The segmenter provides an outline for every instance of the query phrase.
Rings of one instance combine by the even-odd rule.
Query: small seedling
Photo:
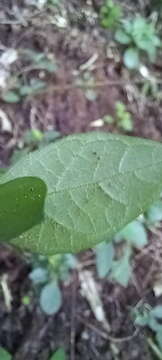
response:
[[[116,120],[119,127],[128,132],[133,130],[133,120],[131,115],[126,109],[126,105],[121,102],[117,102],[115,107],[116,113]]]
[[[114,1],[110,0],[106,0],[100,10],[100,23],[102,27],[107,28],[113,28],[117,25],[119,21],[122,16],[122,9],[120,5],[114,3]]]
[[[22,49],[18,51],[17,59],[20,61],[25,62],[25,66],[21,70],[19,74],[15,72],[10,69],[10,76],[7,83],[6,87],[2,90],[1,89],[0,98],[6,102],[11,103],[16,103],[20,101],[25,97],[31,95],[37,94],[45,89],[47,85],[46,81],[39,79],[39,72],[43,70],[44,74],[53,73],[57,70],[57,66],[56,61],[52,55],[50,54],[39,53],[29,49]],[[35,71],[35,75],[28,77],[27,75],[34,71]],[[26,75],[26,77],[23,76],[24,72]]]
[[[23,297],[22,300],[22,304],[26,306],[29,306],[31,302],[30,296],[27,296],[27,295]]]
[[[141,327],[146,326],[148,326],[155,334],[155,338],[160,350],[161,353],[162,349],[162,326],[161,322],[162,318],[162,305],[158,305],[153,308],[148,307],[146,309],[144,305],[142,309],[135,308],[133,312],[135,319],[135,324],[141,326]]]
[[[114,117],[107,115],[106,114],[103,118],[103,121],[108,124],[114,124],[125,131],[129,132],[133,130],[133,122],[132,115],[127,110],[125,104],[121,102],[117,102],[115,106],[115,115]]]
[[[140,65],[142,58],[143,54],[148,56],[149,60],[152,62],[154,61],[156,56],[157,50],[160,45],[160,38],[156,34],[156,30],[153,23],[147,21],[143,16],[137,16],[133,19],[127,20],[123,20],[118,30],[116,31],[115,38],[119,43],[123,45],[125,49],[123,57],[125,65],[130,69],[138,69]]]
[[[116,259],[115,247],[113,243],[108,243],[104,242],[100,244],[95,248],[96,258],[96,265],[97,271],[99,278],[103,278],[108,276],[110,278],[116,281],[121,285],[127,287],[128,284],[131,278],[132,272],[131,259],[133,252],[133,248],[140,249],[147,245],[148,242],[147,235],[144,224],[139,220],[135,220],[126,226],[121,232],[116,235],[114,239],[114,243],[118,244],[124,241],[123,254],[120,258]]]
[[[59,311],[62,304],[62,294],[59,283],[59,280],[67,281],[70,277],[70,270],[75,268],[77,265],[77,260],[73,255],[69,254],[63,255],[54,255],[46,258],[46,260],[40,261],[39,265],[33,269],[29,276],[33,283],[36,291],[39,295],[39,303],[41,308],[47,315],[51,315],[55,314]]]

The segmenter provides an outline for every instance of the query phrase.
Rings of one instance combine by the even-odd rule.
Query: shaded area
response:
[[[11,309],[7,311],[4,301],[4,294],[0,296],[1,310],[0,315],[1,323],[0,336],[1,344],[14,354],[14,359],[17,360],[37,359],[46,360],[51,352],[61,346],[65,348],[69,357],[72,358],[72,354],[78,360],[84,359],[88,360],[95,359],[113,359],[116,351],[120,359],[152,359],[152,357],[145,338],[148,335],[142,331],[136,330],[131,312],[140,300],[154,306],[154,299],[151,287],[152,282],[159,270],[159,265],[154,266],[153,273],[149,271],[152,260],[152,255],[148,255],[151,250],[151,244],[141,259],[141,254],[137,254],[135,258],[134,279],[137,281],[126,289],[110,281],[104,280],[100,282],[99,289],[105,312],[111,328],[111,337],[105,330],[102,323],[97,322],[89,306],[80,291],[80,284],[77,272],[74,272],[70,284],[62,287],[64,301],[61,310],[57,315],[49,317],[42,313],[37,303],[34,293],[34,289],[28,277],[31,267],[30,263],[26,260],[17,252],[11,248],[1,245],[0,258],[0,270],[1,276],[6,276],[8,285],[12,296]],[[92,265],[87,267],[87,260],[93,259],[93,254],[84,253],[80,255],[84,270],[88,269],[95,273]],[[25,294],[30,294],[31,300],[30,304],[26,306],[22,304],[22,299]],[[147,282],[143,283],[143,278],[146,278],[147,273]]]
[[[89,1],[68,0],[63,1],[64,14],[57,9],[45,13],[34,7],[27,6],[25,1],[1,0],[0,13],[0,50],[5,48],[26,49],[53,56],[57,65],[57,71],[50,72],[31,68],[25,57],[21,55],[12,65],[10,78],[15,77],[27,85],[33,77],[45,81],[47,85],[41,93],[23,97],[18,103],[10,104],[1,100],[0,108],[7,117],[10,127],[6,129],[0,120],[0,167],[10,163],[10,157],[14,150],[24,148],[22,138],[27,129],[39,129],[44,132],[54,130],[60,132],[60,136],[73,133],[100,130],[114,132],[125,132],[113,124],[103,124],[99,127],[94,122],[106,115],[115,116],[115,101],[122,101],[133,117],[133,130],[128,134],[157,140],[161,140],[162,132],[162,106],[160,98],[154,98],[150,92],[148,97],[144,96],[143,89],[145,79],[133,72],[129,73],[123,66],[120,50],[112,45],[112,36],[98,25],[97,14],[102,1],[97,0]],[[63,344],[70,360],[98,360],[122,360],[153,360],[146,338],[150,335],[144,330],[136,331],[131,310],[140,302],[154,305],[155,299],[152,289],[152,282],[161,275],[162,241],[161,235],[155,236],[150,235],[150,242],[146,249],[135,253],[133,268],[133,284],[125,289],[109,280],[99,281],[95,272],[94,255],[90,252],[80,254],[79,259],[83,265],[83,269],[91,271],[97,284],[107,318],[111,328],[111,337],[95,318],[87,302],[82,296],[78,272],[74,269],[70,284],[62,284],[64,303],[59,313],[55,316],[48,317],[40,310],[33,286],[28,276],[32,266],[32,261],[28,253],[24,256],[11,247],[0,245],[0,271],[1,279],[7,283],[11,297],[9,303],[1,285],[0,300],[0,343],[14,355],[14,360],[47,360],[52,351]],[[150,6],[149,1],[123,1],[124,11],[141,11],[146,15],[150,15]],[[150,65],[150,72],[160,79],[162,67],[158,62]],[[62,27],[58,25],[58,15],[66,20],[66,26]],[[25,305],[23,299],[25,295],[30,296],[30,304]],[[18,8],[23,16],[18,17]],[[87,266],[87,261],[93,265]],[[161,91],[161,84],[157,89]]]

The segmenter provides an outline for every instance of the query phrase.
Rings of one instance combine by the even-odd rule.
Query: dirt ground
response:
[[[32,70],[22,75],[29,79],[33,76],[43,77],[47,82],[47,89],[41,94],[26,97],[17,104],[10,104],[0,101],[0,107],[7,115],[11,124],[12,132],[0,130],[0,167],[9,165],[11,155],[14,149],[19,146],[23,135],[27,129],[37,128],[43,131],[50,130],[55,130],[60,132],[62,136],[73,133],[99,130],[111,132],[122,132],[113,125],[104,125],[99,128],[93,123],[107,114],[113,115],[116,100],[123,101],[133,116],[134,128],[130,135],[144,137],[160,141],[162,136],[162,105],[159,100],[147,99],[142,95],[142,86],[137,75],[128,73],[123,67],[122,61],[117,49],[113,47],[111,37],[97,24],[96,13],[98,9],[99,1],[88,2],[71,0],[65,6],[65,15],[69,21],[65,29],[50,22],[39,9],[32,8],[32,18],[25,2],[14,1],[14,6],[21,11],[25,10],[26,23],[14,23],[13,6],[13,0],[1,0],[0,9],[0,18],[5,16],[6,24],[0,24],[0,47],[26,48],[37,51],[54,54],[58,65],[57,71],[53,74],[48,74]],[[28,307],[22,304],[21,299],[25,294],[33,291],[31,282],[28,277],[31,268],[30,261],[14,249],[2,245],[0,252],[0,275],[8,274],[8,282],[13,298],[11,311],[7,312],[2,292],[0,296],[0,344],[10,351],[14,356],[14,360],[47,360],[52,351],[62,344],[65,348],[70,360],[137,360],[150,360],[154,359],[147,342],[144,330],[136,331],[131,314],[131,309],[140,301],[152,304],[154,300],[151,284],[160,268],[162,238],[158,238],[159,250],[149,245],[147,255],[136,253],[134,261],[134,282],[126,289],[108,280],[100,281],[96,279],[107,317],[111,327],[111,336],[107,335],[101,325],[96,321],[85,299],[81,295],[77,270],[72,273],[72,281],[69,286],[62,285],[64,300],[61,310],[57,315],[48,317],[42,313],[34,296],[32,302]],[[96,100],[88,99],[85,87],[76,84],[87,72],[95,86],[90,87]],[[20,60],[11,70],[15,73],[20,72],[24,65]],[[161,75],[161,68],[155,64],[151,70]],[[151,266],[158,251],[158,259]],[[77,255],[82,258],[90,255],[84,254]],[[87,16],[88,11],[91,11],[91,16]],[[90,267],[95,276],[95,270]],[[89,64],[89,59],[94,60]]]

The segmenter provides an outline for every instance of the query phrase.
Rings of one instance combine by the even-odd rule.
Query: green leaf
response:
[[[44,89],[46,86],[46,82],[35,79],[33,79],[29,85],[24,85],[20,87],[20,94],[21,96],[25,96],[37,93],[40,89]]]
[[[30,272],[29,277],[33,282],[33,283],[37,285],[37,284],[41,284],[46,282],[48,278],[48,273],[46,269],[39,267],[34,269]]]
[[[130,262],[130,258],[131,252],[130,248],[127,248],[123,257],[113,263],[111,277],[121,285],[125,287],[127,287],[130,279],[131,277],[132,271]]]
[[[65,263],[67,267],[67,268],[71,269],[75,269],[77,267],[78,263],[77,259],[74,255],[70,254],[65,254],[64,257]]]
[[[57,70],[57,66],[56,63],[52,62],[51,60],[45,59],[43,60],[42,60],[35,65],[35,68],[45,70],[51,73],[55,72]]]
[[[63,260],[63,256],[65,255],[59,254],[55,255],[49,256],[48,260],[50,265],[52,265],[52,267],[55,273],[59,271],[58,270],[60,267]]]
[[[16,92],[14,91],[9,91],[1,95],[1,97],[5,102],[12,103],[18,103],[21,99],[20,95]]]
[[[46,314],[50,315],[54,314],[58,312],[62,304],[62,297],[61,292],[57,283],[58,282],[53,282],[49,284],[43,287],[43,288],[40,295],[40,305],[42,309]]]
[[[162,319],[162,305],[158,305],[151,310],[151,315],[155,317],[155,318]]]
[[[138,16],[133,20],[132,36],[138,48],[139,48],[146,51],[151,47],[156,47],[160,45],[160,40],[156,35],[155,27],[154,26],[152,23],[148,23],[146,19],[144,17]]]
[[[60,4],[62,0],[49,0],[49,4],[50,3],[55,6],[59,5]]]
[[[123,118],[120,120],[118,125],[124,130],[128,132],[133,131],[133,121],[131,116],[130,113],[126,112],[123,114]]]
[[[161,221],[162,221],[162,201],[160,201],[150,207],[149,209],[146,213],[146,217],[149,222],[149,223],[153,224],[158,222]]]
[[[135,69],[139,67],[139,54],[137,49],[133,48],[130,48],[126,50],[124,54],[124,64],[130,69]]]
[[[139,39],[143,38],[143,36],[144,34],[146,39],[147,32],[149,25],[147,21],[144,17],[140,16],[138,16],[133,20],[132,25],[132,29],[134,39],[135,38],[137,37]]]
[[[96,263],[97,271],[99,278],[103,278],[108,275],[108,274],[111,269],[113,261],[114,255],[114,248],[112,244],[113,243],[109,243],[103,242],[101,244],[97,245],[95,249],[96,255]]]
[[[147,312],[145,313],[142,315],[143,314],[138,314],[135,320],[135,324],[142,327],[145,326],[149,325],[148,324],[149,319],[149,315]]]
[[[147,48],[146,52],[147,52],[150,62],[154,62],[156,58],[156,54],[157,50],[151,43]]]
[[[127,34],[132,38],[133,24],[132,19],[124,19],[121,21],[121,25],[122,25],[124,30],[126,33]]]
[[[31,300],[30,296],[26,295],[27,296],[23,296],[21,300],[22,304],[26,306],[29,306],[31,302]]]
[[[131,43],[131,37],[128,35],[127,35],[125,31],[121,29],[120,29],[116,31],[115,36],[115,40],[122,44],[126,44],[124,45]]]
[[[161,350],[162,350],[162,331],[158,331],[156,334],[156,340]]]
[[[45,58],[45,54],[42,52],[33,51],[33,50],[27,48],[25,49],[21,49],[21,53],[25,59],[38,63],[43,59]]]
[[[126,112],[126,107],[124,103],[119,101],[117,101],[115,105],[116,114],[119,119],[121,120],[123,116]]]
[[[115,26],[121,17],[122,15],[122,9],[120,5],[114,3],[114,1],[110,0],[109,0],[105,2],[103,6],[101,6],[100,13],[100,22],[101,26],[105,27],[106,28],[111,28],[115,27]]]
[[[154,318],[150,313],[150,316],[148,322],[148,326],[153,330],[156,332],[162,332],[162,324],[159,323],[156,318]]]
[[[44,203],[46,192],[46,186],[44,182],[40,179],[35,177],[22,177],[8,182],[0,186],[0,241],[8,241],[12,238],[20,235],[20,239],[22,233],[38,223],[40,223],[43,218]]]
[[[44,134],[38,129],[33,129],[31,130],[27,130],[24,135],[23,138],[23,140],[26,145],[30,145],[38,143],[42,141],[44,137]]]
[[[0,177],[0,182],[3,183],[15,178],[25,176],[39,176],[46,184],[48,190],[45,203],[45,217],[42,223],[25,232],[21,236],[12,240],[13,244],[27,250],[50,255],[63,252],[76,252],[86,248],[91,247],[104,240],[110,239],[125,226],[146,210],[153,203],[159,199],[162,188],[162,144],[143,139],[112,134],[100,133],[88,133],[70,136],[49,145],[24,157]]]
[[[147,237],[147,233],[143,225],[143,224],[138,221],[134,221],[129,224],[120,232],[118,236],[121,238],[123,238],[129,242],[135,247],[138,249],[142,248],[147,245],[148,242]]]
[[[57,350],[52,356],[49,360],[66,360],[66,356],[65,352],[63,348],[61,348]]]
[[[0,360],[11,360],[12,358],[12,357],[6,350],[1,347],[0,348]]]

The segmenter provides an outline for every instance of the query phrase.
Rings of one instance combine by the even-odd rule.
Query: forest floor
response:
[[[49,131],[57,131],[62,136],[74,133],[101,130],[99,131],[128,133],[113,124],[106,124],[102,120],[105,115],[114,116],[116,101],[124,102],[133,119],[133,129],[128,135],[143,137],[160,141],[162,136],[162,104],[158,98],[145,97],[143,92],[144,78],[134,72],[130,72],[123,66],[121,54],[119,50],[105,30],[100,27],[97,20],[97,1],[91,2],[72,0],[64,1],[60,10],[56,7],[45,12],[33,5],[27,5],[27,1],[1,0],[0,9],[0,51],[13,48],[21,53],[25,50],[46,54],[48,59],[52,59],[55,63],[57,69],[51,73],[42,69],[36,69],[22,56],[8,68],[10,80],[20,79],[23,84],[29,83],[33,77],[44,82],[48,85],[40,91],[23,97],[16,103],[11,103],[0,100],[0,118],[1,122],[0,139],[0,167],[8,166],[11,156],[15,150],[23,147],[23,137],[27,129],[39,129],[44,132]],[[32,284],[28,277],[31,267],[28,254],[22,255],[14,249],[2,245],[0,252],[0,273],[2,278],[7,273],[8,285],[12,295],[12,308],[8,312],[2,291],[0,295],[0,344],[10,351],[13,355],[15,360],[48,360],[50,353],[60,346],[64,346],[70,360],[137,360],[154,359],[148,343],[149,331],[136,329],[130,311],[140,302],[153,305],[157,302],[152,289],[156,276],[161,273],[160,264],[162,257],[162,235],[150,235],[150,242],[147,248],[135,253],[132,282],[125,288],[108,279],[98,280],[93,260],[93,253],[89,251],[78,255],[84,269],[91,273],[97,285],[107,320],[110,324],[111,332],[107,333],[102,324],[97,321],[86,300],[80,290],[80,278],[77,270],[72,271],[70,284],[61,284],[64,300],[63,305],[59,313],[53,316],[47,316],[40,309],[36,298],[27,306],[20,301],[25,294],[33,293]],[[161,76],[162,70],[161,64],[150,65],[150,71],[156,78]],[[137,4],[131,10],[141,11]],[[4,113],[8,121],[4,120]]]

